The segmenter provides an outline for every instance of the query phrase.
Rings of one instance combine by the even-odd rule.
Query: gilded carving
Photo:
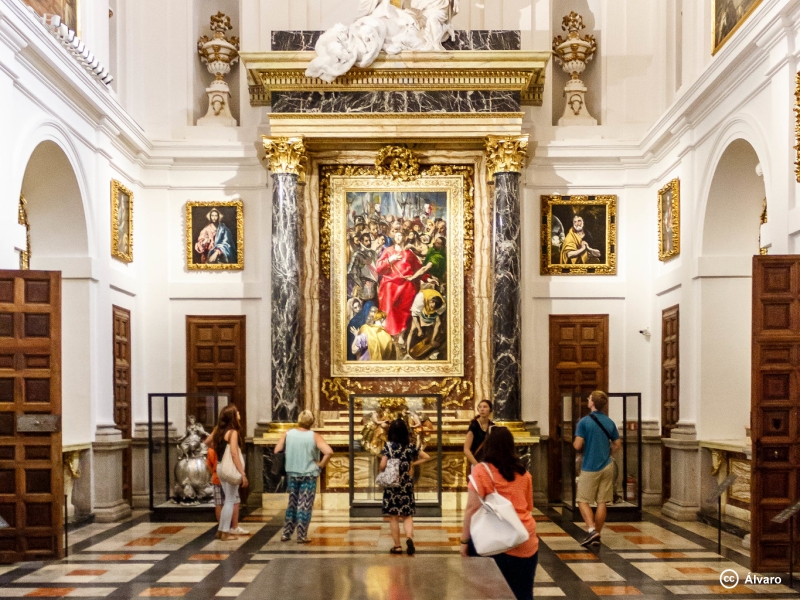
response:
[[[357,381],[352,381],[348,378],[333,378],[331,379],[323,379],[321,386],[321,391],[329,402],[336,401],[336,403],[344,406],[349,407],[349,395],[372,391],[373,386],[369,384],[363,384]]]
[[[487,166],[490,178],[493,178],[496,173],[509,172],[514,172],[521,173],[524,167],[527,157],[528,143],[529,135],[521,136],[487,136],[486,143]]]
[[[459,377],[447,377],[442,379],[420,387],[419,391],[429,391],[441,395],[443,408],[451,405],[463,408],[474,396],[474,386],[472,381],[463,379]]]
[[[305,143],[303,137],[279,138],[269,138],[262,135],[263,145],[266,152],[265,160],[268,161],[269,169],[272,173],[289,174],[293,174],[301,178],[305,178],[305,167],[307,163]]]
[[[331,253],[331,177],[338,176],[348,177],[377,175],[375,167],[370,165],[325,165],[320,168],[319,189],[319,205],[320,269],[323,276],[330,279]],[[463,228],[464,268],[467,272],[472,267],[474,255],[475,192],[474,188],[475,168],[471,165],[437,165],[422,166],[418,177],[434,177],[460,175],[464,179],[463,192]]]
[[[27,207],[26,201],[23,195],[20,195],[18,210],[18,224],[24,226],[26,231],[26,247],[20,254],[20,270],[29,270],[30,268],[31,247],[30,230],[30,225],[28,220]]]
[[[766,196],[763,200],[761,217],[760,218],[760,224],[763,225],[768,222],[767,201]],[[759,232],[759,255],[768,255],[769,248],[761,246],[761,229]]]
[[[406,182],[415,180],[419,177],[420,167],[419,161],[413,152],[407,148],[402,146],[387,145],[378,152],[375,161],[375,171],[377,176],[390,179],[394,181],[402,181]]]

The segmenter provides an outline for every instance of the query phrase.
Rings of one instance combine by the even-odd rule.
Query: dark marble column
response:
[[[520,340],[521,336],[520,299],[520,228],[521,220],[519,184],[527,150],[527,136],[510,138],[490,137],[487,141],[487,161],[490,173],[494,179],[493,277],[494,281],[492,300],[493,322],[492,338],[493,350],[493,385],[492,389],[495,421],[521,426],[521,373]]]
[[[295,422],[303,405],[303,335],[301,321],[301,303],[300,272],[301,264],[300,241],[300,221],[298,191],[298,178],[303,172],[302,164],[305,150],[302,138],[264,138],[264,146],[266,150],[273,183],[272,206],[271,317],[272,382],[271,393],[272,422]]]

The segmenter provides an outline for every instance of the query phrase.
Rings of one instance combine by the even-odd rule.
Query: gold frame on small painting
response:
[[[120,182],[112,179],[111,184],[111,253],[112,257],[123,262],[130,263],[133,261],[133,222],[134,196],[132,192]],[[129,199],[129,205],[127,217],[128,230],[126,234],[127,240],[127,252],[121,250],[120,239],[120,193],[127,195]]]
[[[464,373],[464,348],[463,337],[465,292],[464,279],[465,245],[465,177],[459,175],[425,176],[406,181],[373,175],[331,175],[329,179],[331,250],[331,377],[461,377]],[[446,245],[447,251],[447,307],[446,316],[447,352],[444,360],[392,360],[376,361],[347,359],[347,284],[348,278],[347,227],[347,192],[420,192],[446,192],[448,200]]]
[[[616,275],[616,217],[617,195],[575,195],[571,196],[551,195],[541,195],[541,258],[540,275]],[[569,207],[574,217],[579,215],[578,207],[589,213],[596,212],[598,207],[605,207],[604,219],[595,219],[593,223],[584,223],[585,230],[590,230],[589,225],[596,225],[602,222],[605,228],[602,254],[606,255],[605,260],[597,263],[556,263],[552,261],[553,248],[559,248],[552,243],[554,234],[560,238],[560,243],[564,242],[567,231],[571,231],[571,223],[562,223],[563,231],[559,232],[553,228],[553,207]],[[598,249],[602,246],[595,241],[594,246]]]
[[[663,262],[668,260],[680,254],[680,182],[678,178],[673,179],[658,191],[658,229],[659,251],[659,260]],[[663,204],[665,195],[669,192],[672,194],[672,202],[670,208],[670,241],[669,245],[664,238],[664,223],[663,225],[664,211]]]
[[[796,179],[799,184],[800,182],[800,71],[796,75],[796,79],[795,100],[796,102],[794,110],[796,115],[796,144],[793,148],[797,151],[795,165],[796,171]]]
[[[760,4],[762,0],[754,0],[752,5],[739,17],[736,23],[721,40],[717,44],[717,7],[722,3],[726,3],[730,4],[734,0],[712,0],[711,28],[712,40],[712,56],[716,54],[722,47],[735,33],[747,19],[751,14]]]
[[[187,201],[185,207],[186,265],[187,270],[244,270],[244,237],[243,214],[243,203],[241,199],[226,201]],[[233,233],[236,237],[236,253],[237,261],[233,263],[216,263],[212,264],[194,262],[193,257],[194,242],[192,208],[207,208],[205,209],[228,207],[234,207],[236,211],[235,226]],[[229,227],[229,223],[224,223]]]

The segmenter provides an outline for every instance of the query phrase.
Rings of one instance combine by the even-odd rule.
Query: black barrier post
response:
[[[718,554],[721,554],[721,543],[722,521],[722,508],[721,497],[724,492],[735,482],[739,475],[732,474],[720,483],[717,488],[712,494],[706,502],[710,503],[717,499],[718,504]]]
[[[65,555],[64,553],[65,558],[68,558],[68,497],[69,496],[65,495],[64,506],[64,541],[65,545],[64,549]]]
[[[771,522],[783,524],[788,520],[790,524],[789,539],[789,572],[790,586],[793,590],[793,574],[794,552],[794,517],[799,510],[800,512],[800,500],[785,509],[772,518]]]

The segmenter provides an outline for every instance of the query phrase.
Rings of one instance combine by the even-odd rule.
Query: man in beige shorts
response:
[[[591,413],[579,421],[573,445],[577,451],[583,451],[583,457],[581,471],[578,481],[576,500],[587,528],[587,535],[580,545],[599,544],[602,530],[607,514],[606,504],[613,500],[614,474],[614,464],[610,456],[622,446],[616,424],[604,413],[608,404],[608,396],[603,392],[598,390],[592,392],[587,400]],[[594,515],[590,503],[598,504]]]

